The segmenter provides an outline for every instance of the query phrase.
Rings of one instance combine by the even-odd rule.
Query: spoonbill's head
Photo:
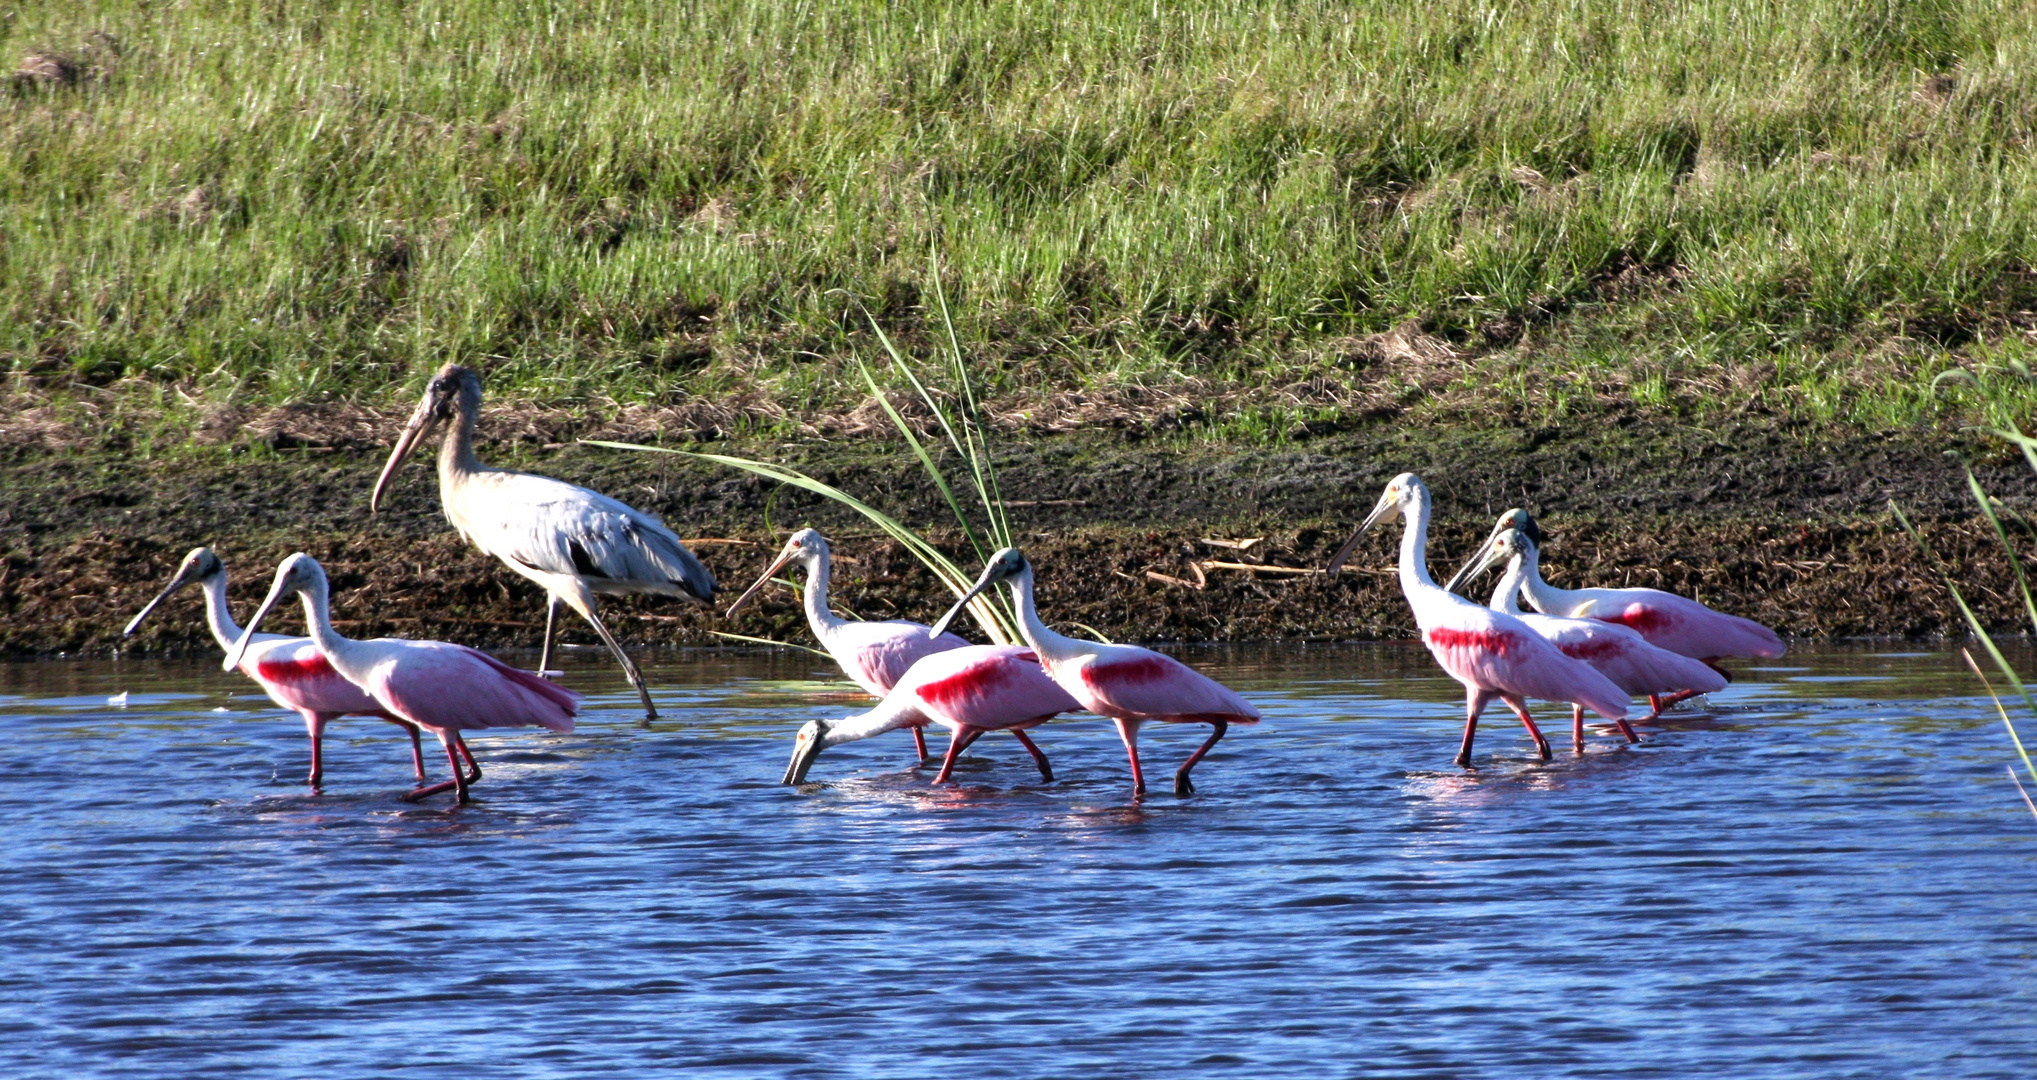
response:
[[[187,585],[203,582],[210,578],[226,574],[223,562],[209,548],[201,546],[193,549],[185,556],[171,580],[124,628],[123,637],[132,635],[146,616],[165,600]]]
[[[1333,575],[1337,574],[1353,552],[1360,539],[1377,524],[1389,524],[1397,520],[1418,501],[1427,498],[1427,489],[1419,477],[1411,473],[1404,473],[1397,476],[1386,485],[1373,510],[1351,537],[1335,554],[1326,567],[1326,573]]]
[[[371,513],[377,512],[380,497],[394,474],[411,452],[435,430],[438,424],[462,417],[470,418],[478,415],[481,399],[480,375],[465,366],[449,363],[441,368],[427,384],[425,392],[381,472],[371,495]]]
[[[944,632],[971,601],[1001,581],[1011,580],[1030,572],[1029,564],[1018,548],[1007,547],[993,554],[978,580],[930,630],[930,637],[937,637]]]
[[[288,557],[279,565],[271,590],[247,625],[233,648],[229,650],[223,668],[228,671],[236,670],[261,623],[279,602],[285,602],[293,594],[322,598],[326,596],[329,588],[326,575],[319,563],[308,554],[297,553]]]
[[[830,548],[822,535],[812,528],[804,528],[793,534],[773,561],[754,584],[732,603],[725,614],[731,615],[770,581],[778,571],[796,562],[805,568],[809,574],[815,573],[815,567],[827,565],[830,555]]]
[[[1465,565],[1453,576],[1445,587],[1447,591],[1454,591],[1463,583],[1474,578],[1489,567],[1505,560],[1488,560],[1487,558],[1498,539],[1507,532],[1517,531],[1538,548],[1543,542],[1543,534],[1532,515],[1523,508],[1514,508],[1501,515],[1485,542]]]
[[[818,719],[806,722],[795,735],[793,754],[781,782],[787,785],[797,785],[805,783],[808,771],[825,746],[825,739],[829,726],[827,721]]]
[[[1481,574],[1494,567],[1529,557],[1537,547],[1532,539],[1521,529],[1510,528],[1490,538],[1482,550],[1482,557],[1473,564],[1472,575]]]

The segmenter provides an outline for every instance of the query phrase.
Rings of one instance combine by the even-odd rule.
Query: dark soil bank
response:
[[[1960,460],[1942,444],[1905,437],[1802,440],[1786,430],[1632,426],[1570,430],[1358,430],[1277,449],[1164,445],[1100,433],[1004,443],[999,465],[1016,526],[1038,567],[1046,614],[1129,640],[1341,639],[1409,636],[1412,624],[1390,573],[1393,538],[1373,540],[1339,579],[1202,566],[1209,561],[1319,567],[1397,471],[1421,473],[1440,501],[1431,555],[1440,573],[1467,556],[1501,510],[1527,504],[1552,536],[1544,567],[1557,584],[1647,584],[1685,593],[1796,635],[1930,635],[1958,632],[1956,609],[1885,507],[1892,497],[1915,517],[1994,622],[2015,625],[2007,566],[1966,492]],[[0,468],[0,651],[24,654],[116,648],[122,624],[160,586],[188,547],[208,543],[228,560],[243,617],[283,554],[305,549],[326,563],[335,585],[335,615],[349,634],[439,637],[482,645],[534,645],[543,617],[538,590],[459,542],[439,515],[430,462],[408,465],[379,517],[366,508],[382,450],[344,447],[140,461],[100,454],[25,456]],[[813,523],[837,540],[836,605],[865,617],[933,619],[944,606],[936,584],[906,553],[840,507],[730,469],[674,455],[642,455],[582,446],[545,450],[501,444],[483,456],[590,485],[662,516],[695,546],[728,589],[746,587],[790,528]],[[902,445],[864,440],[690,447],[794,462],[914,524],[940,525],[947,512]],[[712,630],[805,641],[796,602],[781,591],[730,620],[699,606],[634,598],[606,603],[617,635],[638,643],[715,644]],[[195,595],[179,600],[127,644],[145,650],[209,648]],[[2028,505],[2037,485],[2019,458],[1972,443],[1982,481],[2012,504]],[[1204,540],[1266,538],[1243,553]]]

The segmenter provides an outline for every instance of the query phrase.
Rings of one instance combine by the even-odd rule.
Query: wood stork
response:
[[[1435,585],[1426,566],[1425,551],[1432,510],[1431,493],[1417,476],[1404,472],[1387,485],[1370,515],[1330,561],[1326,571],[1335,575],[1364,535],[1376,525],[1406,519],[1399,555],[1399,580],[1426,645],[1441,667],[1467,689],[1467,717],[1457,765],[1468,768],[1479,715],[1495,696],[1515,712],[1529,732],[1543,761],[1551,757],[1549,746],[1526,709],[1527,697],[1581,704],[1614,721],[1625,720],[1626,697],[1606,676],[1567,656],[1517,618],[1468,601]]]
[[[903,620],[859,621],[837,617],[830,608],[831,551],[824,537],[809,527],[794,534],[757,581],[726,609],[730,616],[786,566],[797,562],[807,573],[803,597],[805,614],[814,636],[850,679],[875,697],[884,698],[913,665],[927,655],[969,646],[969,642],[954,634],[933,635],[926,625]],[[928,757],[923,725],[909,725],[921,761]]]
[[[595,595],[645,593],[711,602],[716,586],[712,575],[659,519],[587,489],[542,476],[483,466],[474,455],[474,431],[482,396],[480,377],[467,367],[448,363],[433,378],[379,476],[371,498],[371,512],[404,459],[441,423],[449,424],[438,458],[441,501],[445,516],[464,538],[547,591],[547,620],[539,672],[548,672],[557,614],[562,603],[584,617],[615,657],[641,698],[647,721],[657,715],[642,674],[595,612]]]
[[[1777,658],[1785,654],[1786,645],[1774,631],[1752,620],[1716,611],[1694,600],[1652,588],[1593,588],[1574,590],[1554,588],[1541,579],[1538,562],[1529,564],[1522,591],[1531,605],[1544,614],[1609,622],[1632,628],[1655,646],[1702,661],[1730,681],[1732,675],[1716,662],[1727,657]],[[1496,538],[1509,529],[1520,528],[1540,547],[1541,532],[1525,509],[1513,509],[1502,516],[1488,540],[1452,581],[1452,585],[1471,575],[1475,566],[1484,565]],[[1666,697],[1650,695],[1655,711],[1693,695],[1688,688]]]
[[[460,732],[493,727],[538,726],[557,732],[572,732],[579,694],[468,647],[444,642],[396,639],[352,640],[338,635],[330,620],[328,580],[321,566],[307,554],[290,555],[279,567],[270,592],[226,658],[227,671],[239,665],[253,643],[257,627],[274,606],[295,592],[303,601],[311,637],[319,654],[333,669],[367,693],[385,712],[432,731],[440,740],[453,767],[453,780],[417,788],[402,797],[410,802],[452,789],[461,805],[467,804],[469,786],[481,777],[476,763],[471,777],[460,770],[460,754],[474,762]]]
[[[1654,646],[1630,627],[1604,621],[1522,613],[1515,604],[1521,585],[1536,564],[1539,548],[1522,530],[1511,529],[1492,540],[1484,567],[1506,561],[1507,568],[1488,606],[1517,617],[1568,656],[1592,666],[1627,694],[1647,694],[1653,702],[1671,691],[1710,693],[1724,688],[1728,681],[1717,671],[1701,661]],[[1573,705],[1573,739],[1576,752],[1584,752],[1582,707]],[[1617,725],[1629,742],[1639,741],[1631,725],[1622,718]],[[1659,704],[1643,722],[1659,718]]]
[[[1048,759],[1023,731],[1080,706],[1043,671],[1034,652],[1022,646],[969,646],[935,653],[915,662],[872,711],[837,721],[811,720],[799,730],[783,783],[794,785],[804,783],[810,767],[823,749],[901,728],[939,724],[950,729],[950,743],[940,771],[933,783],[948,783],[958,755],[987,730],[1010,730],[1032,755],[1044,780],[1054,780]]]
[[[1211,724],[1213,733],[1180,767],[1175,776],[1175,794],[1193,794],[1190,771],[1226,733],[1230,723],[1252,724],[1262,719],[1259,711],[1234,692],[1167,655],[1136,646],[1082,641],[1049,631],[1036,612],[1033,570],[1018,548],[1005,548],[994,554],[976,584],[934,625],[933,633],[940,634],[971,600],[1000,581],[1011,582],[1023,634],[1051,678],[1083,707],[1113,720],[1126,747],[1136,795],[1146,792],[1137,745],[1139,729],[1147,721]]]
[[[326,662],[310,639],[276,634],[255,635],[238,668],[278,705],[303,716],[312,751],[308,785],[318,787],[322,779],[322,735],[328,723],[344,715],[372,716],[403,728],[410,736],[416,777],[421,783],[425,777],[418,726],[390,714],[358,687],[341,676]],[[244,632],[233,620],[227,601],[227,571],[218,555],[202,545],[187,553],[171,580],[124,628],[123,637],[131,636],[151,612],[186,585],[198,584],[205,598],[205,617],[213,637],[223,650],[232,651]]]

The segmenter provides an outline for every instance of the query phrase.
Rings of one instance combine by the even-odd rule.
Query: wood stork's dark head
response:
[[[732,615],[782,569],[796,562],[803,566],[810,576],[827,567],[831,556],[829,546],[821,534],[811,528],[804,528],[792,535],[773,561],[754,584],[732,603],[725,614]]]
[[[475,371],[462,365],[449,363],[443,366],[430,380],[420,401],[379,476],[371,496],[371,514],[378,511],[380,498],[394,474],[411,452],[443,423],[472,424],[478,415],[482,396],[480,377]]]
[[[945,632],[955,619],[971,601],[1001,581],[1011,580],[1030,572],[1030,565],[1020,550],[1014,547],[1007,547],[993,554],[978,580],[930,630],[930,637],[936,637]]]
[[[185,586],[206,581],[215,576],[223,578],[225,573],[223,562],[209,548],[201,546],[193,549],[185,556],[171,580],[124,628],[122,636],[131,636],[146,617],[160,604]]]
[[[1544,542],[1544,535],[1530,513],[1523,508],[1514,508],[1501,515],[1487,539],[1467,563],[1450,579],[1445,589],[1453,591],[1491,566],[1506,561],[1490,559],[1498,541],[1508,532],[1518,532],[1537,550]]]

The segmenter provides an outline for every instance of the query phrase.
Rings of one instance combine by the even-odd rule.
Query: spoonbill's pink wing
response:
[[[1517,618],[1464,602],[1438,612],[1439,617],[1423,627],[1423,640],[1440,665],[1457,680],[1471,686],[1545,700],[1581,703],[1611,720],[1626,716],[1626,695],[1607,678],[1586,665],[1568,657]]]
[[[928,625],[902,621],[850,622],[832,631],[822,643],[851,679],[879,696],[889,692],[920,659],[933,654],[966,647],[970,642],[951,633],[944,633],[938,638],[930,637]]]
[[[1775,631],[1751,620],[1715,611],[1694,600],[1653,589],[1584,590],[1594,594],[1581,615],[1631,628],[1658,647],[1693,658],[1734,657],[1774,658],[1782,656],[1787,648]]]
[[[570,732],[581,695],[511,666],[475,649],[447,643],[384,639],[361,644],[378,647],[384,655],[376,661],[368,690],[389,709],[404,718],[433,728],[458,730],[535,725],[559,732]]]
[[[1717,671],[1700,661],[1652,645],[1638,633],[1620,625],[1591,619],[1566,619],[1532,616],[1523,619],[1566,655],[1591,666],[1628,694],[1656,694],[1683,690],[1710,693],[1723,689],[1728,683]]]
[[[366,692],[341,676],[319,652],[311,639],[258,634],[240,663],[240,670],[259,684],[276,704],[296,712],[383,715],[386,710]]]
[[[1092,710],[1104,715],[1132,718],[1175,716],[1220,717],[1234,722],[1249,723],[1260,720],[1260,712],[1235,692],[1166,655],[1135,646],[1102,645],[1095,656],[1077,669],[1083,694]]]
[[[910,693],[922,703],[923,711],[950,726],[963,724],[988,730],[1015,727],[1082,707],[1046,674],[1033,651],[1021,646],[971,646],[934,653],[915,664],[893,693]]]

